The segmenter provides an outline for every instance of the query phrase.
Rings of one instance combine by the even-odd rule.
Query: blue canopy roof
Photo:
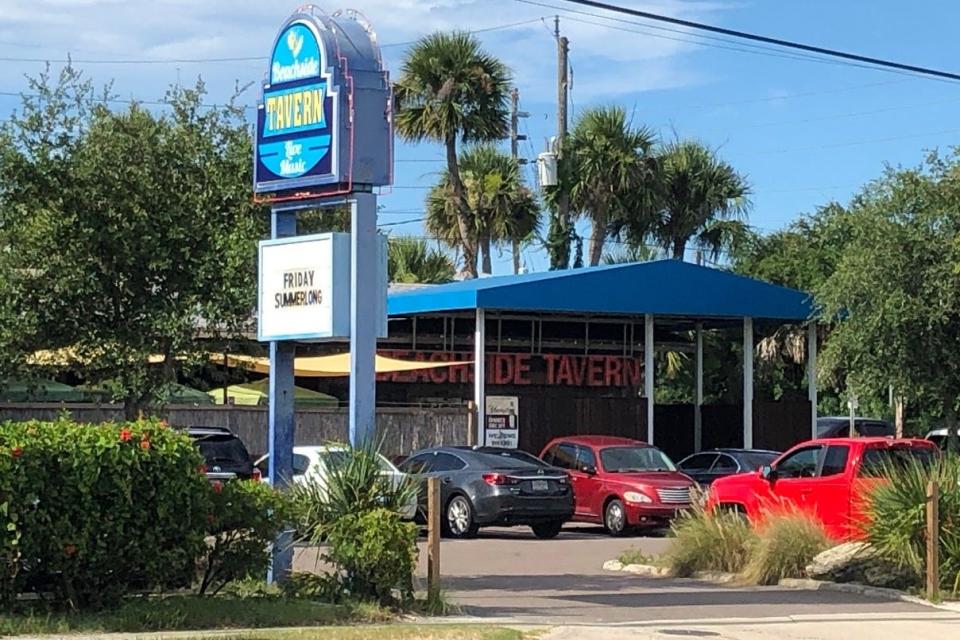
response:
[[[695,319],[748,317],[784,321],[806,321],[812,314],[812,301],[809,294],[720,270],[675,260],[656,261],[476,279],[391,292],[388,298],[388,314],[393,315],[423,314],[478,309],[486,309],[554,313],[620,314],[633,315],[651,314]]]

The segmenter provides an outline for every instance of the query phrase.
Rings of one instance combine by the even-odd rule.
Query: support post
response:
[[[702,323],[697,323],[696,328],[695,398],[694,431],[694,451],[698,452],[702,450],[702,416],[703,394],[703,328]]]
[[[375,358],[378,323],[378,252],[376,223],[377,215],[377,196],[368,192],[357,192],[350,197],[351,215],[351,313],[349,404],[349,431],[350,443],[355,446],[372,441],[376,436],[375,407]]]
[[[478,444],[476,440],[477,436],[477,423],[476,404],[473,400],[469,400],[467,406],[467,445],[472,446]]]
[[[294,371],[295,343],[271,341],[269,345],[270,366],[269,375],[268,431],[269,475],[271,486],[283,489],[288,485],[292,477],[294,436],[295,432],[294,393]],[[269,582],[285,581],[291,569],[293,553],[292,545],[293,531],[283,531],[278,536],[274,544],[268,578]],[[273,210],[271,214],[271,239],[296,236],[296,212]]]
[[[933,480],[927,485],[926,506],[926,595],[928,600],[933,601],[939,598],[939,587],[940,583],[939,570],[939,489],[937,481]]]
[[[431,477],[427,479],[428,502],[427,514],[428,522],[428,601],[433,602],[437,600],[440,594],[440,554],[441,520],[440,477]]]
[[[807,359],[808,393],[808,398],[811,405],[811,439],[816,439],[818,435],[817,427],[818,413],[817,364],[817,326],[816,322],[812,322],[808,325],[807,346],[808,355]]]
[[[485,321],[485,310],[477,307],[475,319],[474,352],[474,396],[473,400],[476,408],[477,426],[477,444],[481,446],[485,445],[485,360],[486,356],[485,347],[486,342]]]
[[[754,343],[753,318],[745,317],[743,323],[743,447],[748,449],[753,448],[753,407],[754,391],[753,387]]]
[[[654,416],[655,400],[654,396],[655,390],[654,335],[654,315],[645,313],[644,352],[644,394],[646,398],[647,424],[647,443],[654,445]]]

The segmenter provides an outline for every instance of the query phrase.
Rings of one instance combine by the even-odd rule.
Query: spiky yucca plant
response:
[[[392,477],[384,474],[378,445],[372,443],[354,447],[347,445],[335,445],[339,450],[338,455],[329,457],[326,461],[327,473],[324,481],[296,484],[292,490],[292,498],[298,509],[300,525],[300,536],[306,541],[316,544],[324,540],[336,521],[347,515],[355,515],[381,508],[399,512],[417,499],[417,486],[405,477],[398,482]]]
[[[926,522],[926,491],[930,479],[939,482],[939,497],[940,529],[939,533],[941,589],[955,596],[960,594],[960,456],[946,456],[929,467],[914,460],[886,468],[883,473],[890,480],[878,483],[866,496],[863,507],[868,520],[866,528],[867,538],[881,556],[915,572],[918,586],[925,574]]]

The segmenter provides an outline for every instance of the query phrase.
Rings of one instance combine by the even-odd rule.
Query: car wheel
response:
[[[556,537],[561,531],[563,523],[562,521],[551,521],[531,525],[531,528],[535,536],[540,539],[551,539]]]
[[[604,523],[606,531],[612,536],[619,536],[624,534],[627,528],[627,517],[623,502],[617,498],[609,502],[606,507],[604,513]]]
[[[480,527],[473,520],[472,506],[467,498],[461,495],[456,495],[449,501],[445,513],[444,528],[449,537],[460,538],[474,537]]]

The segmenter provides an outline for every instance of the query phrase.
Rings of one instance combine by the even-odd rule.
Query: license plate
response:
[[[533,480],[532,483],[532,490],[536,492],[545,492],[549,490],[549,483],[545,480]]]

